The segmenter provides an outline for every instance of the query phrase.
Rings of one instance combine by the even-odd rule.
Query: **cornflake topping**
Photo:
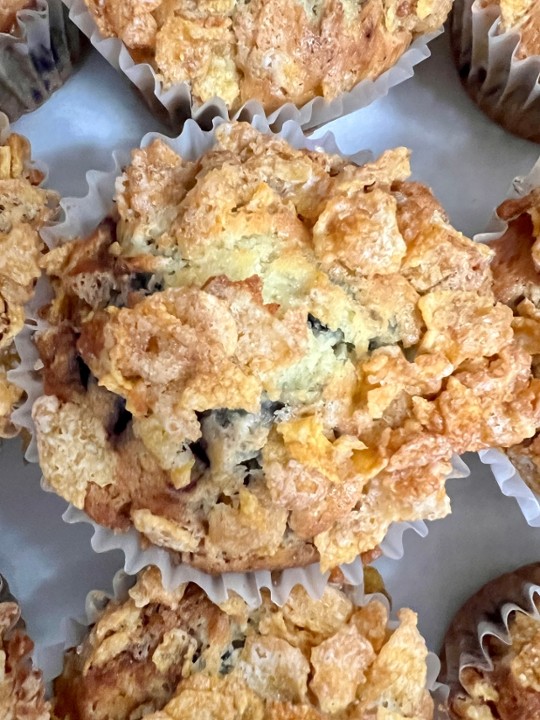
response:
[[[177,553],[178,558],[211,572],[297,566],[320,559],[323,571],[375,552],[392,522],[442,518],[450,509],[444,486],[453,454],[496,446],[511,446],[533,436],[539,423],[538,380],[531,376],[531,353],[516,335],[513,310],[494,298],[490,265],[493,251],[464,237],[450,226],[442,209],[426,187],[410,182],[407,150],[388,151],[376,162],[359,167],[337,156],[291,148],[285,141],[259,133],[244,123],[218,127],[214,147],[196,162],[185,161],[160,140],[137,152],[117,185],[118,218],[104,222],[91,236],[66,243],[46,255],[43,263],[56,293],[47,313],[52,327],[38,341],[44,368],[45,395],[34,404],[42,471],[54,490],[102,524],[120,531],[133,526],[151,542]]]

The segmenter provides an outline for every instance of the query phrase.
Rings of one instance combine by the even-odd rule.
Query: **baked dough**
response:
[[[21,400],[24,391],[7,380],[7,372],[15,367],[19,361],[13,341],[24,325],[24,306],[32,297],[36,281],[41,273],[39,262],[43,247],[38,231],[53,216],[58,203],[55,194],[39,187],[43,177],[41,172],[30,166],[30,145],[24,137],[13,133],[8,135],[0,146],[0,437],[12,437],[17,431],[11,421],[11,413]]]
[[[451,0],[363,0],[173,0],[85,0],[103,37],[118,37],[125,43],[136,62],[151,62],[165,88],[185,82],[190,88],[194,105],[199,105],[216,96],[223,99],[230,109],[235,110],[250,99],[258,99],[268,112],[288,102],[300,105],[318,96],[330,100],[367,78],[374,79],[394,65],[416,36],[436,29],[442,25],[451,8]]]
[[[16,602],[8,592],[6,583],[0,575],[0,717],[4,720],[51,720],[49,703],[45,701],[45,692],[41,672],[32,667],[31,654],[34,645],[24,630],[24,626],[20,618],[20,610]]]
[[[312,600],[301,586],[296,586],[282,608],[272,603],[266,590],[262,591],[262,605],[253,611],[234,593],[222,605],[213,604],[199,587],[188,583],[171,592],[164,590],[157,568],[144,570],[124,602],[110,601],[80,646],[66,653],[63,673],[55,682],[55,713],[60,720],[124,720],[144,716],[146,720],[182,720],[186,718],[276,720],[315,719],[366,720],[372,718],[427,720],[433,718],[433,701],[425,688],[427,647],[416,626],[416,614],[408,609],[399,610],[399,625],[390,630],[386,605],[375,599],[363,607],[354,607],[349,591],[330,584],[320,600]]]
[[[377,162],[359,167],[339,157],[293,148],[242,123],[219,126],[214,148],[197,161],[185,161],[160,140],[137,152],[117,185],[118,218],[106,220],[91,236],[64,244],[46,255],[43,262],[56,294],[47,312],[52,327],[38,338],[46,390],[33,409],[42,470],[49,486],[99,523],[120,532],[134,526],[150,542],[175,552],[175,558],[212,572],[296,566],[320,560],[323,571],[376,551],[392,522],[444,517],[450,509],[444,486],[453,453],[511,445],[533,436],[539,423],[538,383],[531,375],[531,356],[514,338],[512,309],[494,300],[490,267],[492,251],[455,231],[427,187],[405,181],[409,173],[408,151],[400,149],[385,153]]]

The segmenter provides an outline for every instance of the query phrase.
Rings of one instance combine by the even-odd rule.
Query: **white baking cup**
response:
[[[533,527],[540,527],[540,497],[530,489],[506,454],[496,449],[488,449],[478,452],[481,461],[489,466],[501,490],[505,496],[515,498],[528,524]],[[536,187],[540,187],[540,158],[527,176],[516,178],[513,182],[509,198],[518,198],[527,194]],[[479,234],[474,237],[475,241],[488,244],[500,238],[507,229],[507,224],[498,217],[495,213],[488,226],[489,232]]]
[[[454,55],[464,84],[473,99],[490,117],[510,131],[540,143],[540,54],[521,59],[516,56],[521,36],[518,30],[501,31],[499,3],[487,3],[482,0],[455,0],[450,22]]]
[[[441,653],[443,660],[441,676],[450,693],[455,692],[466,695],[460,681],[461,671],[468,667],[489,672],[493,670],[493,664],[486,647],[485,639],[489,636],[497,638],[507,645],[511,644],[511,637],[508,629],[510,617],[514,612],[520,612],[531,616],[540,621],[540,616],[536,606],[535,597],[540,600],[540,564],[536,563],[504,575],[488,583],[476,594],[471,597],[459,611],[450,626]],[[533,720],[533,718],[523,718],[523,720]]]
[[[63,666],[63,658],[66,651],[80,644],[88,632],[90,626],[94,624],[108,603],[112,599],[122,602],[127,599],[129,589],[135,584],[135,577],[120,571],[114,575],[112,593],[95,590],[87,594],[85,605],[85,613],[83,617],[78,619],[69,619],[63,623],[63,641],[34,652],[34,663],[41,669],[50,694],[52,681],[61,674]],[[429,652],[427,658],[427,671],[426,686],[433,697],[436,709],[435,718],[442,720],[447,717],[444,710],[448,695],[448,687],[437,680],[440,670],[440,661],[434,653]],[[383,594],[364,594],[363,583],[354,588],[353,601],[356,606],[363,606],[375,599],[380,601],[389,607],[388,599]],[[391,617],[388,627],[393,630],[398,626],[398,620]],[[256,605],[260,604],[260,594],[258,594]],[[282,604],[286,601],[288,594],[283,597]]]
[[[111,65],[128,77],[140,92],[151,109],[160,116],[166,118],[174,129],[178,129],[186,119],[191,118],[206,126],[213,117],[229,118],[229,112],[223,100],[215,97],[197,108],[192,105],[189,86],[183,82],[165,90],[154,69],[147,63],[136,63],[124,43],[116,38],[104,38],[99,31],[92,15],[83,0],[62,0],[70,10],[69,17],[90,40],[92,44]],[[361,81],[351,90],[330,101],[318,97],[299,108],[291,103],[284,104],[268,116],[269,123],[277,130],[288,120],[295,120],[305,129],[313,128],[364,107],[388,93],[391,88],[412,77],[416,65],[432,54],[427,44],[442,32],[442,28],[416,38],[394,66],[374,80],[368,79]],[[251,99],[229,119],[249,120],[265,113],[261,103]]]
[[[328,581],[328,573],[322,574],[318,563],[301,568],[293,568],[277,571],[262,570],[246,573],[228,573],[214,576],[185,564],[174,564],[168,550],[155,546],[142,548],[140,532],[133,528],[124,533],[117,533],[92,521],[85,512],[69,505],[62,519],[71,524],[82,522],[91,524],[93,531],[91,543],[94,550],[99,553],[117,549],[125,553],[124,570],[133,575],[149,564],[157,565],[161,571],[164,585],[169,588],[185,582],[194,582],[203,588],[214,602],[224,601],[229,590],[233,590],[250,603],[257,602],[260,587],[270,588],[274,602],[283,603],[293,586],[298,583],[302,584],[313,597],[320,597]],[[70,239],[88,235],[111,212],[117,177],[130,160],[129,152],[113,154],[114,166],[109,172],[93,171],[87,172],[88,194],[83,198],[68,198],[60,202],[65,214],[63,221],[56,225],[45,229],[42,234],[48,246],[53,247]],[[18,369],[10,372],[7,377],[26,391],[28,400],[13,414],[15,423],[27,430],[31,438],[25,457],[29,462],[39,462],[31,411],[35,399],[44,393],[39,373],[40,363],[38,352],[32,340],[34,332],[44,327],[43,321],[37,320],[37,309],[46,299],[51,289],[44,278],[39,284],[34,302],[29,306],[27,327],[16,339],[16,346],[22,360]],[[185,159],[194,160],[214,145],[214,132],[202,130],[193,120],[189,120],[178,138],[172,139],[156,133],[146,134],[140,145],[146,147],[157,138],[161,138]],[[336,153],[340,152],[331,132],[316,140],[307,139],[298,124],[288,120],[278,135],[294,147]],[[392,559],[397,559],[403,556],[403,534],[409,527],[423,537],[429,532],[424,521],[393,523],[380,547],[384,555]],[[362,581],[362,562],[358,557],[355,561],[341,568],[349,582],[356,585]],[[469,475],[469,469],[459,457],[455,456],[452,461],[452,471],[448,478],[461,478]],[[359,165],[369,160],[372,154],[364,152],[343,156]],[[259,117],[253,120],[253,126],[264,133],[271,134],[267,118]],[[223,123],[218,117],[214,122],[214,127]],[[49,489],[42,479],[42,485],[45,490]]]
[[[60,0],[36,0],[35,7],[22,9],[16,13],[17,25],[14,33],[0,33],[0,110],[6,112],[14,122],[21,114],[37,109],[57,89],[62,85],[73,70],[73,64],[80,55],[80,35],[76,26],[68,21],[67,13]]]

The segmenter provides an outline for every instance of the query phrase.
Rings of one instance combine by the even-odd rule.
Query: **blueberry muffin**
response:
[[[148,720],[177,720],[194,717],[221,720],[248,718],[264,720],[381,718],[427,720],[433,717],[433,701],[426,687],[426,644],[416,628],[416,614],[408,609],[398,611],[399,623],[389,624],[387,605],[376,598],[362,607],[355,607],[349,589],[330,584],[320,600],[313,600],[301,586],[296,586],[283,607],[275,605],[264,590],[260,607],[252,610],[235,594],[219,606],[211,602],[200,587],[188,583],[171,592],[164,589],[156,567],[143,571],[125,601],[111,600],[79,646],[66,653],[63,674],[54,682],[54,711],[59,720],[125,720],[144,717]]]
[[[538,424],[537,381],[531,377],[531,356],[514,338],[512,310],[493,297],[490,248],[470,241],[450,226],[440,205],[425,186],[406,181],[410,171],[407,150],[388,151],[376,162],[358,167],[342,157],[293,148],[283,140],[235,123],[218,127],[213,148],[195,161],[184,160],[161,139],[136,152],[117,184],[116,212],[88,236],[60,244],[42,260],[55,296],[44,312],[51,327],[36,338],[43,366],[44,393],[32,407],[41,466],[49,486],[99,524],[119,532],[134,527],[150,542],[171,551],[176,559],[212,572],[280,569],[320,561],[323,570],[375,553],[392,522],[442,518],[450,509],[444,486],[453,455],[486,447],[513,445],[533,435]]]
[[[269,112],[288,102],[301,106],[316,97],[332,100],[365,79],[374,79],[393,66],[416,37],[439,28],[450,11],[451,0],[414,0],[410,2],[395,0],[370,0],[360,3],[353,0],[316,0],[308,2],[296,0],[145,0],[85,0],[102,36],[120,38],[136,62],[149,62],[165,89],[183,83],[189,87],[193,104],[198,106],[215,97],[221,98],[230,110],[235,111],[248,100],[255,99]]]

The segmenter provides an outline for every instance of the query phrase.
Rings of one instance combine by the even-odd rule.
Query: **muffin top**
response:
[[[539,673],[540,655],[540,594],[531,590],[540,581],[540,564],[535,563],[499,577],[488,583],[467,601],[452,621],[445,640],[443,661],[442,680],[450,685],[449,707],[452,720],[531,720],[540,716],[540,677]]]
[[[188,718],[275,720],[332,718],[361,720],[370,717],[424,720],[433,717],[433,702],[426,688],[426,646],[416,627],[416,614],[408,609],[400,610],[398,626],[389,625],[386,605],[375,599],[362,607],[355,607],[347,590],[329,585],[320,600],[313,600],[301,586],[296,586],[283,607],[276,606],[264,590],[261,605],[253,611],[234,593],[224,604],[214,605],[197,585],[187,584],[171,592],[164,590],[157,568],[144,570],[124,602],[110,601],[80,646],[66,653],[63,673],[55,682],[54,712],[60,720],[123,720],[144,716],[148,720],[178,720]]]
[[[18,360],[13,340],[24,325],[24,305],[31,299],[36,281],[41,272],[39,264],[43,246],[37,231],[54,215],[57,200],[53,193],[38,187],[43,178],[42,173],[30,166],[30,145],[26,139],[16,134],[4,133],[0,131],[0,284],[0,437],[9,437],[16,433],[10,418],[13,409],[21,399],[22,390],[7,381],[7,372],[15,366]]]
[[[520,59],[535,55],[540,55],[540,6],[536,0],[489,0],[487,4],[496,4],[500,5],[500,28],[502,32],[518,30],[520,34],[520,42],[515,55]]]
[[[377,162],[359,167],[340,157],[293,148],[242,123],[218,127],[213,148],[196,161],[186,161],[160,140],[137,152],[117,184],[117,217],[103,222],[92,235],[61,244],[42,261],[56,296],[46,312],[51,327],[37,339],[43,366],[44,394],[33,407],[42,471],[52,488],[99,523],[118,530],[134,527],[153,543],[177,552],[180,559],[211,572],[291,567],[320,559],[323,570],[376,550],[392,522],[444,516],[450,509],[444,486],[453,454],[486,447],[511,445],[533,435],[539,422],[538,381],[531,379],[531,355],[514,340],[512,310],[494,299],[490,266],[492,251],[454,231],[428,188],[408,181],[408,152],[402,148],[384,154]]]
[[[495,254],[492,264],[494,280],[494,291],[497,299],[512,308],[514,314],[513,325],[514,333],[517,343],[533,356],[532,371],[535,378],[540,378],[540,188],[536,188],[523,198],[503,202],[498,209],[498,216],[509,224],[506,232],[498,239],[488,244]],[[540,437],[536,434],[516,446],[508,449],[508,455],[518,469],[522,477],[535,492],[540,493]]]
[[[0,33],[9,33],[13,30],[16,19],[16,13],[20,10],[33,7],[35,4],[35,0],[2,0],[0,7]]]
[[[3,580],[0,576],[0,717],[4,720],[51,720],[49,704],[45,700],[45,692],[40,672],[32,668],[31,653],[34,645],[24,631],[20,618],[20,611],[16,602],[6,598],[6,594]]]
[[[300,105],[318,96],[330,100],[367,78],[375,78],[395,63],[417,34],[434,30],[442,25],[450,9],[451,0],[369,0],[359,3],[354,0],[201,0],[85,0],[103,36],[118,36],[130,50],[135,60],[151,63],[165,87],[186,82],[189,86],[194,104],[199,105],[216,96],[222,98],[232,111],[250,99],[258,99],[269,112],[288,101]]]

